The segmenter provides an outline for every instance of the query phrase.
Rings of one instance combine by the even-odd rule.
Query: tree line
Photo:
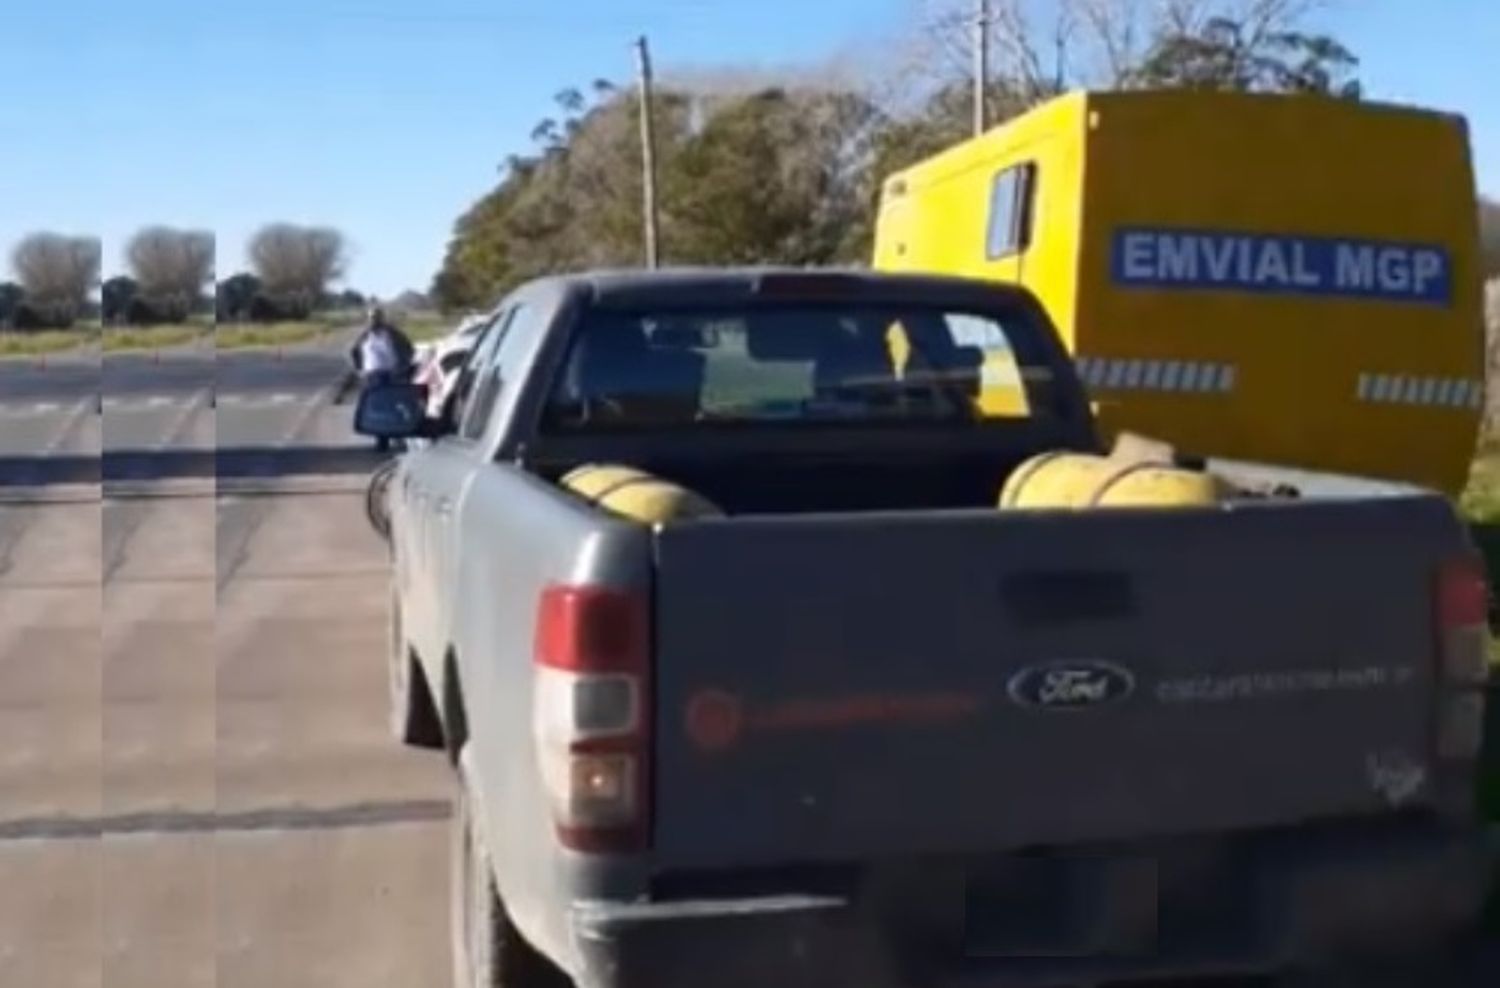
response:
[[[973,111],[969,70],[969,1],[938,2],[921,45],[904,60],[915,68],[902,74],[897,53],[883,63],[892,69],[872,83],[814,77],[781,84],[727,86],[712,78],[667,82],[653,94],[663,264],[784,263],[798,265],[868,263],[881,182],[887,175],[971,136]],[[1361,99],[1357,57],[1333,37],[1303,30],[1302,23],[1317,3],[1285,0],[1173,0],[1152,6],[1131,0],[1060,0],[1056,22],[1046,26],[1027,19],[1028,5],[1015,0],[996,0],[991,42],[998,67],[985,88],[986,118],[992,126],[1072,88],[1186,88],[1310,94],[1327,98]],[[641,151],[638,124],[639,89],[600,80],[557,94],[557,112],[535,125],[531,151],[504,160],[499,181],[458,218],[429,294],[447,309],[484,307],[529,277],[558,270],[639,264],[643,256]],[[1500,272],[1500,205],[1485,204],[1487,264]]]
[[[10,265],[16,281],[0,281],[0,328],[27,329],[64,328],[96,314],[94,291],[98,286],[102,255],[101,243],[97,237],[73,235],[49,231],[39,231],[27,235],[14,246],[10,255]]]
[[[316,311],[364,305],[364,297],[354,290],[334,291],[333,286],[345,276],[348,260],[348,245],[343,233],[333,228],[277,222],[261,227],[248,241],[246,253],[251,267],[217,282],[214,311],[219,322],[263,322],[306,318]]]
[[[345,275],[348,249],[344,235],[338,230],[277,222],[262,227],[249,238],[246,251],[250,269],[216,282],[217,241],[212,231],[155,224],[138,229],[123,245],[121,260],[125,272],[100,282],[103,252],[100,238],[42,231],[29,234],[14,246],[9,258],[15,281],[0,281],[0,328],[18,330],[69,328],[81,320],[98,320],[107,326],[170,324],[203,317],[219,321],[269,321],[304,318],[320,309],[364,305],[364,296],[352,290],[335,291],[334,285]]]

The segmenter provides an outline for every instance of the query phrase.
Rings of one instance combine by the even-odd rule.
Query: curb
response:
[[[74,503],[100,503],[103,499],[103,493],[98,483],[83,484],[59,484],[30,486],[0,487],[0,505],[12,505],[17,506]]]
[[[368,476],[334,474],[272,477],[181,478],[134,480],[111,480],[103,483],[43,485],[0,487],[0,506],[37,506],[57,504],[101,503],[105,501],[168,498],[207,498],[231,496],[340,495],[363,494],[368,486]]]
[[[272,477],[222,478],[218,480],[216,494],[221,495],[251,496],[338,494],[364,493],[368,485],[368,476],[356,474],[352,475],[333,474]]]

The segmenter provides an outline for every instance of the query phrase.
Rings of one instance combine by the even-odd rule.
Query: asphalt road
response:
[[[366,528],[357,493],[267,497],[167,497],[0,508],[0,804],[0,986],[69,986],[410,988],[447,983],[446,823],[450,782],[441,758],[400,748],[386,736],[381,652],[387,614],[384,548]]]
[[[320,344],[275,351],[177,351],[162,355],[106,355],[103,360],[0,361],[0,461],[20,461],[3,470],[7,483],[41,483],[50,471],[71,476],[100,470],[81,461],[104,453],[106,460],[129,461],[132,476],[159,466],[165,475],[180,467],[170,455],[153,460],[140,454],[297,447],[307,445],[358,448],[368,445],[350,431],[350,407],[332,403],[345,376],[344,343],[339,337]],[[199,458],[191,469],[212,469],[213,459]]]
[[[46,359],[0,359],[0,405],[10,406],[36,402],[70,403],[95,399],[100,392],[102,379],[101,360],[97,357],[79,357],[69,356]]]

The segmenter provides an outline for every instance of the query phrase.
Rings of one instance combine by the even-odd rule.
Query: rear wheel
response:
[[[470,788],[464,780],[463,760],[461,755],[457,801],[451,832],[450,917],[454,988],[573,988],[572,981],[527,942],[505,914],[494,879],[490,858],[476,819]]]

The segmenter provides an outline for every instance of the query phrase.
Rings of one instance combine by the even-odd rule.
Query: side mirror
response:
[[[354,430],[360,434],[380,438],[406,438],[423,435],[425,420],[425,387],[404,382],[374,386],[362,392],[358,400],[354,417]]]

